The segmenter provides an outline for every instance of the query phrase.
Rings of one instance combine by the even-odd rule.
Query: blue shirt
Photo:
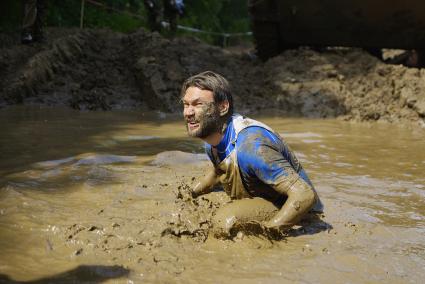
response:
[[[206,152],[214,165],[218,165],[222,161],[236,148],[237,160],[242,181],[244,186],[247,190],[254,189],[261,193],[259,196],[271,194],[269,199],[275,199],[273,192],[273,185],[281,178],[287,176],[289,171],[297,173],[303,179],[312,186],[312,184],[309,179],[298,160],[285,142],[272,132],[260,126],[250,126],[242,130],[239,134],[235,144],[233,143],[236,133],[233,126],[233,122],[230,118],[228,126],[220,143],[215,147],[217,150],[217,156],[212,155],[212,146],[205,143]]]

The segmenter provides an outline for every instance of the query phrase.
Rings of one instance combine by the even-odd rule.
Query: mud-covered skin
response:
[[[192,197],[196,198],[197,197],[204,194],[210,193],[215,185],[219,182],[218,176],[216,172],[215,168],[210,168],[207,173],[195,186],[192,192]]]
[[[262,198],[255,198],[249,199],[235,200],[221,207],[216,213],[212,219],[213,229],[213,235],[216,237],[233,237],[237,235],[237,233],[242,232],[246,234],[258,233],[262,233],[262,228],[261,223],[271,218],[278,212],[279,208],[272,203]]]
[[[267,222],[263,224],[270,228],[277,227],[284,228],[288,228],[296,224],[309,210],[313,208],[314,204],[318,197],[315,191],[305,182],[301,179],[298,179],[288,188],[285,182],[287,182],[283,179],[282,183],[279,183],[275,186],[276,190],[286,190],[287,199],[277,214]]]
[[[215,106],[213,96],[209,91],[201,90],[192,87],[187,89],[187,93],[183,99],[183,104],[184,108],[183,112],[186,122],[187,133],[192,137],[205,138],[215,132],[219,132],[221,127],[220,122],[220,116],[218,112],[218,108]]]

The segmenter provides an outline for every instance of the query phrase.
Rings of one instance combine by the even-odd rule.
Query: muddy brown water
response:
[[[222,192],[215,192],[194,201],[184,195],[208,166],[201,142],[186,137],[182,119],[159,113],[117,112],[76,112],[60,108],[48,109],[13,107],[0,111],[0,283],[19,281],[34,283],[50,282],[169,283],[292,283],[420,283],[425,277],[425,131],[389,124],[358,124],[332,120],[287,119],[270,115],[258,117],[282,134],[296,152],[314,183],[326,207],[322,218],[294,228],[287,237],[278,240],[254,235],[240,236],[232,240],[216,239],[208,234],[214,209],[228,201]]]

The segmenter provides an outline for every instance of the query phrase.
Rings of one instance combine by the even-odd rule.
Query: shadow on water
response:
[[[242,231],[245,235],[252,236],[261,236],[266,238],[272,241],[281,241],[289,237],[296,237],[304,235],[314,235],[324,231],[329,231],[333,229],[332,225],[324,221],[323,220],[321,214],[310,213],[309,215],[305,217],[296,227],[292,227],[288,229],[272,229],[266,228],[257,222],[249,222],[238,224],[231,229],[229,235],[224,238],[237,239],[238,237],[238,233]]]
[[[83,265],[82,265],[81,265],[73,269],[59,274],[48,277],[27,281],[17,281],[13,280],[8,276],[4,274],[0,274],[0,283],[11,283],[9,284],[20,283],[36,284],[47,283],[100,283],[112,279],[114,279],[126,276],[129,274],[130,270],[122,267],[122,266]]]
[[[291,228],[287,233],[288,236],[294,237],[304,235],[312,235],[317,234],[324,231],[329,231],[333,229],[332,225],[324,221],[323,220],[321,214],[315,214],[311,213],[300,222],[299,227],[295,228]]]
[[[314,235],[325,231],[329,231],[333,229],[333,226],[323,220],[321,214],[311,213],[305,217],[296,227],[293,227],[279,234],[275,232],[272,233],[273,239],[278,241],[283,239],[287,237],[296,237],[306,235]]]

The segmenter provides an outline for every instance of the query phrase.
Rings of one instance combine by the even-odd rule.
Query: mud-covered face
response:
[[[221,117],[217,106],[214,100],[213,93],[208,90],[202,90],[196,87],[188,87],[182,101],[184,107],[183,114],[185,119],[188,135],[192,137],[205,138],[209,136],[215,132],[219,132],[221,128]]]

